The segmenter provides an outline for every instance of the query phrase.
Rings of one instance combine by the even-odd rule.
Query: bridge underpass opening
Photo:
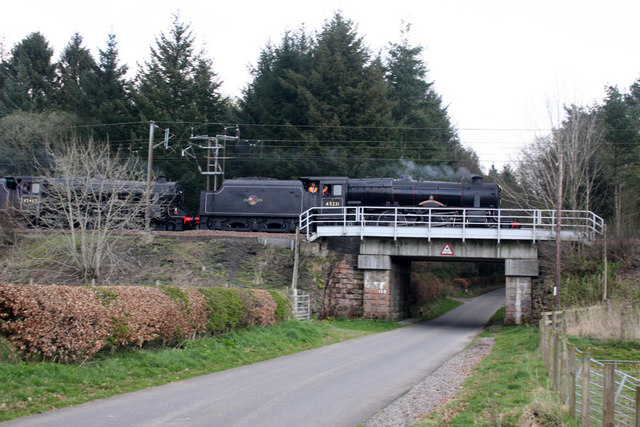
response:
[[[484,292],[505,287],[504,260],[480,260],[474,261],[458,259],[447,259],[449,260],[423,258],[389,257],[390,264],[384,259],[376,258],[372,264],[372,258],[360,257],[359,269],[364,270],[363,291],[363,313],[368,317],[398,319],[410,317],[415,318],[427,313],[420,309],[444,295],[450,295],[463,297],[469,294],[478,295]]]
[[[497,289],[505,287],[504,260],[491,261],[485,260],[478,261],[458,260],[424,259],[412,259],[410,266],[410,280],[408,285],[407,300],[409,316],[413,318],[418,318],[428,314],[429,304],[443,297],[452,298],[470,298]]]
[[[363,316],[368,317],[398,319],[405,317],[408,313],[408,299],[407,294],[409,287],[411,261],[415,260],[504,262],[506,296],[505,303],[505,322],[512,324],[521,324],[531,316],[531,280],[538,275],[537,247],[526,242],[505,242],[500,245],[492,244],[482,241],[439,240],[434,238],[429,242],[412,239],[399,239],[394,241],[380,238],[368,238],[361,242],[357,268],[363,271]]]

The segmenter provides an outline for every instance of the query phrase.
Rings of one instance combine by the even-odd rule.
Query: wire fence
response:
[[[566,404],[571,415],[583,426],[633,426],[640,427],[640,361],[610,360],[597,360],[592,358],[589,352],[580,350],[568,342],[563,321],[563,312],[544,313],[540,322],[540,348],[544,362],[551,376],[554,390],[558,392],[562,401]]]

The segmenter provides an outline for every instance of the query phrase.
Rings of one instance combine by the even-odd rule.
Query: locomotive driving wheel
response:
[[[407,226],[408,222],[405,216],[401,214],[395,212],[391,210],[385,211],[377,218],[376,225],[379,226],[390,226],[394,225],[394,222],[398,226]]]

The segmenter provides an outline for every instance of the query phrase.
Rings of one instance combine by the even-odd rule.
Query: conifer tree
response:
[[[7,114],[13,111],[18,110],[29,112],[40,112],[53,109],[55,105],[54,95],[56,88],[56,79],[55,66],[51,61],[53,52],[43,35],[38,32],[34,32],[25,38],[12,49],[10,58],[3,65],[2,69],[0,103],[0,112]]]
[[[92,93],[93,102],[98,106],[98,115],[100,123],[107,124],[128,122],[134,120],[132,109],[131,98],[128,89],[129,84],[126,78],[128,67],[119,63],[119,53],[114,33],[108,36],[107,46],[105,50],[99,50],[99,60],[97,73],[98,81]],[[122,130],[118,133],[122,134]]]
[[[203,51],[196,52],[195,37],[187,24],[182,23],[178,16],[174,16],[173,25],[168,35],[162,34],[156,40],[156,46],[151,48],[151,58],[140,70],[136,79],[134,95],[136,105],[144,119],[173,122],[179,121],[202,122],[212,121],[220,118],[224,111],[225,101],[219,92],[220,83],[212,69],[212,61],[204,56]]]
[[[393,160],[388,158],[387,135],[385,129],[390,123],[390,104],[388,100],[383,68],[379,57],[372,58],[362,39],[357,33],[353,22],[336,13],[330,21],[326,22],[318,35],[312,51],[312,69],[307,86],[309,101],[309,124],[317,127],[313,137],[316,145],[307,154],[314,162],[308,165],[319,173],[331,171],[336,174],[356,177],[382,175]]]
[[[96,118],[96,106],[90,94],[94,89],[97,83],[97,74],[98,67],[88,48],[82,46],[83,38],[77,33],[75,33],[63,51],[58,65],[59,75],[59,81],[58,104],[61,109],[75,114],[87,123],[94,122]]]
[[[198,166],[177,154],[181,148],[185,148],[189,143],[188,139],[192,123],[208,123],[221,121],[227,107],[227,100],[219,93],[220,83],[212,68],[212,61],[204,56],[204,52],[196,50],[195,37],[187,24],[181,22],[179,16],[174,16],[173,24],[168,34],[162,34],[156,40],[155,46],[150,49],[151,57],[139,71],[134,83],[133,100],[142,120],[153,120],[159,125],[170,128],[172,133],[178,137],[174,139],[173,144],[179,144],[172,151],[154,159],[154,165],[171,179],[181,182],[185,188],[186,200],[191,200],[195,209],[200,189],[204,188],[204,179],[197,170]],[[205,134],[219,132],[219,127],[197,129],[196,133]],[[141,141],[140,148],[147,144]]]
[[[441,164],[454,165],[470,155],[462,150],[455,130],[450,121],[447,110],[442,104],[441,96],[434,90],[433,83],[427,80],[428,69],[422,57],[423,46],[410,46],[407,35],[410,27],[408,24],[401,34],[401,43],[392,43],[388,51],[386,79],[389,83],[389,98],[393,105],[392,111],[394,126],[398,127],[396,134],[399,156],[423,164]],[[474,168],[479,169],[477,163]]]
[[[242,137],[251,140],[234,147],[234,160],[228,164],[230,176],[263,176],[283,178],[296,178],[302,172],[297,163],[290,160],[300,154],[300,146],[304,145],[305,127],[309,122],[309,109],[307,97],[303,95],[306,78],[310,72],[311,48],[309,39],[302,28],[298,31],[285,33],[280,43],[276,45],[269,43],[261,53],[257,65],[251,70],[253,79],[244,92],[236,113],[239,122],[254,125],[245,128]]]
[[[635,214],[638,203],[637,197],[638,175],[640,156],[640,139],[637,126],[638,118],[634,90],[625,98],[616,87],[608,87],[604,103],[600,108],[599,114],[604,130],[604,154],[606,169],[605,175],[607,182],[609,199],[607,205],[613,207],[611,215],[614,219],[614,229],[618,236],[625,232],[622,227],[629,224],[623,224],[623,218]]]

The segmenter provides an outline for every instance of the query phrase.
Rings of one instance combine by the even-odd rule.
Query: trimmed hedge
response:
[[[269,325],[288,317],[288,300],[276,292],[230,288],[192,288],[125,286],[94,287],[90,288],[52,285],[13,285],[0,283],[0,330],[26,358],[39,357],[54,361],[74,361],[88,358],[103,349],[133,346],[140,347],[149,342],[157,342],[163,345],[172,345],[204,333],[219,334],[237,327],[252,325]]]
[[[292,304],[290,299],[283,295],[279,292],[274,290],[268,290],[271,296],[277,304],[277,307],[274,314],[276,322],[285,321],[291,319],[292,308]]]

